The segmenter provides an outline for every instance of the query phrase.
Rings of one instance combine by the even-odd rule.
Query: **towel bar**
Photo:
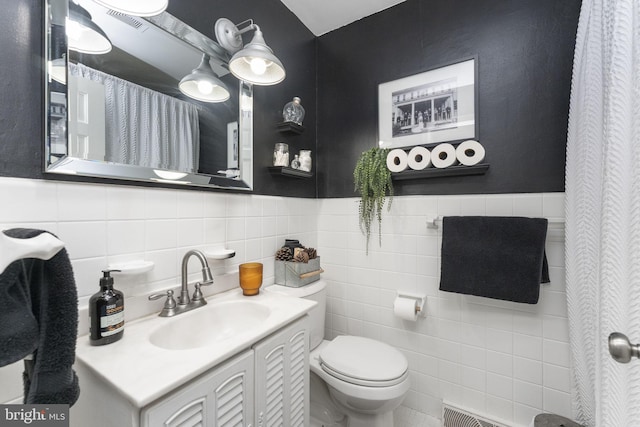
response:
[[[556,242],[563,242],[564,240],[565,221],[564,218],[548,218],[547,241]],[[435,217],[427,217],[426,224],[428,229],[438,229],[441,227],[442,221],[443,216],[439,216]]]
[[[436,217],[431,217],[426,219],[427,228],[432,229],[436,229],[440,228],[442,222],[443,216],[438,216]],[[549,229],[563,229],[564,227],[565,220],[561,218],[548,218]]]

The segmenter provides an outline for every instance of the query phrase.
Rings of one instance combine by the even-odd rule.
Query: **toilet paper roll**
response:
[[[427,148],[420,146],[416,146],[411,149],[408,154],[408,165],[411,169],[416,170],[423,170],[431,165],[431,156],[429,151]]]
[[[485,155],[485,150],[483,146],[477,141],[473,140],[467,140],[458,145],[456,149],[456,157],[458,161],[462,164],[466,166],[471,166],[479,164],[484,159]]]
[[[386,162],[387,164],[387,168],[392,172],[402,172],[407,168],[408,164],[408,158],[407,154],[404,150],[400,149],[394,149],[388,153]]]
[[[410,321],[416,321],[418,316],[416,310],[417,301],[415,299],[409,298],[396,297],[394,304],[394,315],[402,319]]]
[[[447,143],[443,143],[438,145],[432,149],[431,154],[431,161],[434,167],[439,168],[444,168],[452,166],[457,164],[456,151],[453,145]]]

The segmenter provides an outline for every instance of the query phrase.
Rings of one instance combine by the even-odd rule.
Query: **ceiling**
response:
[[[287,6],[314,35],[319,36],[373,14],[374,14],[406,0],[281,0],[283,4]]]

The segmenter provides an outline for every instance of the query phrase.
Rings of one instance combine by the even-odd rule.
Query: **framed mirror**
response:
[[[251,85],[236,78],[228,72],[228,54],[217,43],[166,12],[150,17],[131,16],[108,9],[91,0],[49,0],[45,22],[47,71],[45,86],[46,136],[44,146],[45,172],[49,173],[244,190],[251,190],[253,185],[253,93]],[[188,95],[178,86],[203,67],[209,69],[227,90],[228,99],[217,102],[205,102]],[[76,20],[90,29],[97,27],[97,39],[93,39],[94,46],[85,47],[85,41],[90,40],[84,27],[78,29]],[[206,93],[214,93],[218,86],[198,88]]]

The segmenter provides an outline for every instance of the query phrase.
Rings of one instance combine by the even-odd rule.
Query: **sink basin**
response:
[[[185,350],[203,347],[214,344],[239,335],[256,326],[268,318],[271,312],[270,308],[262,304],[248,301],[230,301],[211,304],[171,318],[165,319],[168,323],[158,327],[150,334],[149,339],[152,344],[157,347],[170,350]]]

